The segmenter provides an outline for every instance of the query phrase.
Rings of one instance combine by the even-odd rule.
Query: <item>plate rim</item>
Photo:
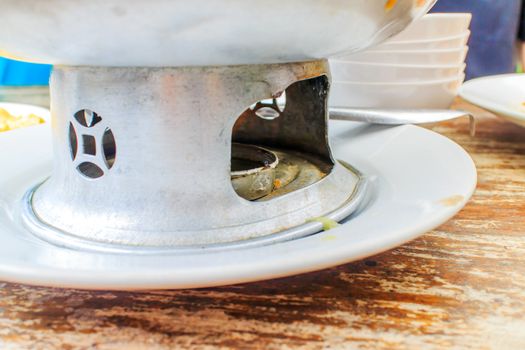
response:
[[[463,83],[458,95],[465,100],[479,107],[494,113],[498,116],[510,121],[518,125],[525,127],[525,112],[523,113],[517,112],[505,107],[500,103],[491,104],[486,102],[484,99],[477,96],[471,91],[472,87],[482,82],[493,80],[499,80],[507,78],[516,78],[520,77],[525,79],[525,74],[515,73],[510,73],[506,74],[500,74],[471,79]]]

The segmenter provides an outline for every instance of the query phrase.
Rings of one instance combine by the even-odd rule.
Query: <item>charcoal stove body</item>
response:
[[[23,221],[42,238],[64,246],[140,251],[195,249],[261,244],[308,235],[319,229],[319,225],[309,221],[318,217],[340,220],[352,213],[362,195],[362,179],[357,172],[334,160],[330,150],[327,133],[328,124],[327,101],[329,86],[328,64],[325,60],[297,63],[208,67],[156,68],[98,67],[55,67],[51,81],[54,152],[54,169],[49,179],[30,190],[24,198]],[[237,193],[232,184],[232,144],[245,144],[261,146],[279,155],[280,166],[293,169],[284,183],[276,178],[270,193],[255,200],[248,200]],[[284,93],[287,99],[283,105],[277,104],[275,99]],[[273,118],[263,118],[271,111],[275,114]]]

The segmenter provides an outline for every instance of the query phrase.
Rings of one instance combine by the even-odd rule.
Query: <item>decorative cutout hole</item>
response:
[[[75,160],[77,154],[78,144],[77,136],[73,125],[70,121],[69,128],[69,135],[70,151],[72,160]]]
[[[259,117],[266,120],[273,120],[279,117],[280,116],[280,112],[270,107],[261,107],[255,111],[255,114]]]
[[[102,118],[96,113],[88,109],[82,109],[74,114],[72,122],[70,122],[68,131],[70,151],[72,160],[77,164],[76,169],[83,175],[94,180],[104,175],[106,171],[112,168],[116,159],[116,144],[114,135],[110,128],[105,128],[101,135],[101,127],[93,128],[97,124],[102,123]]]
[[[272,99],[268,99],[262,100],[249,107],[255,112],[253,113],[262,119],[267,120],[273,120],[281,116],[284,111],[286,107],[286,92],[284,91]]]
[[[77,166],[77,170],[85,176],[89,178],[94,179],[98,178],[104,175],[104,172],[100,167],[93,163],[89,162],[83,162]]]
[[[116,157],[116,145],[114,136],[111,130],[110,129],[106,129],[103,135],[102,140],[102,146],[104,155],[104,159],[108,169],[111,169],[115,161]]]
[[[88,109],[82,109],[74,114],[75,119],[79,122],[78,123],[85,127],[92,127],[99,123],[102,119],[98,114]]]
[[[89,155],[96,156],[97,152],[96,147],[96,140],[94,136],[90,135],[84,135],[86,134],[82,135],[83,143],[83,153],[87,155]]]

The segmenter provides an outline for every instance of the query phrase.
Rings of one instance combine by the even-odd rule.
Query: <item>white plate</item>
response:
[[[469,102],[493,112],[511,121],[520,125],[525,126],[525,74],[506,74],[473,79],[465,82],[460,91],[460,96]]]
[[[180,255],[143,256],[75,251],[57,247],[38,240],[16,222],[16,208],[25,190],[31,185],[45,178],[51,169],[51,143],[49,126],[42,125],[0,134],[0,163],[3,170],[0,174],[0,280],[39,285],[93,289],[110,289],[121,290],[204,287],[262,280],[318,270],[363,258],[400,245],[445,222],[463,207],[473,192],[476,182],[475,166],[467,153],[455,143],[436,133],[415,126],[381,127],[349,122],[331,122],[332,142],[337,158],[351,163],[370,177],[372,185],[371,197],[367,204],[350,219],[337,228],[305,238],[274,245],[242,250]]]

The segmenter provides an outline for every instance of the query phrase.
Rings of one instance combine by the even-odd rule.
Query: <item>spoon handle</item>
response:
[[[474,136],[475,130],[475,120],[469,112],[459,110],[437,109],[378,109],[356,108],[329,108],[330,119],[338,120],[357,121],[375,124],[391,125],[414,124],[434,123],[464,117],[469,117],[470,121],[470,134]]]

